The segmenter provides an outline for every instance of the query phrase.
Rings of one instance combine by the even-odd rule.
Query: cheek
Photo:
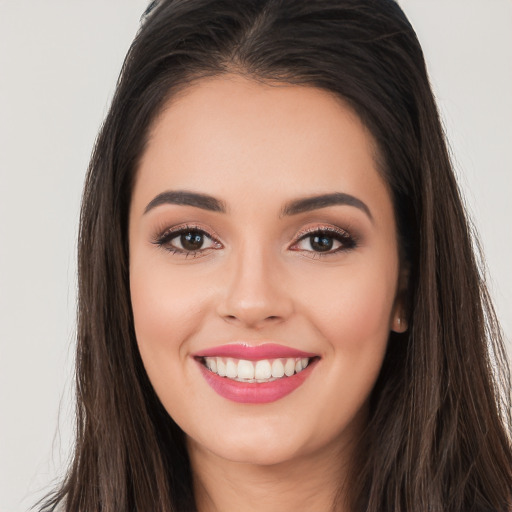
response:
[[[170,370],[185,359],[186,355],[182,345],[183,341],[191,337],[201,324],[200,319],[203,309],[204,295],[200,293],[201,289],[198,282],[191,283],[182,272],[171,272],[169,268],[164,268],[156,262],[138,266],[135,262],[130,272],[130,283],[135,332],[140,352],[148,373],[152,373],[152,369],[163,365]]]
[[[342,272],[330,279],[324,279],[324,285],[304,305],[304,314],[309,314],[312,322],[322,331],[323,337],[329,341],[333,349],[345,351],[361,351],[366,345],[380,344],[388,338],[396,290],[396,270],[391,268],[384,271],[361,266],[362,267],[351,267],[350,271]]]
[[[350,272],[343,272],[342,278],[337,280],[326,280],[321,292],[316,293],[304,308],[310,324],[315,326],[320,337],[326,341],[323,357],[329,364],[329,369],[322,377],[322,384],[325,391],[325,399],[321,416],[324,423],[334,430],[348,424],[364,406],[379,374],[385,354],[388,341],[396,287],[396,270],[392,267],[385,272],[367,266],[359,270],[353,267]]]

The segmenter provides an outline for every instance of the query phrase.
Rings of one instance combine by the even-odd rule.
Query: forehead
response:
[[[331,93],[317,88],[285,84],[268,84],[246,79],[235,74],[197,81],[166,104],[153,124],[145,151],[138,170],[134,194],[144,196],[148,199],[168,188],[195,189],[216,196],[250,200],[260,197],[269,205],[273,198],[282,199],[283,191],[290,196],[328,192],[334,190],[348,193],[377,191],[382,194],[386,187],[377,169],[375,144],[371,135],[351,108],[340,98]]]

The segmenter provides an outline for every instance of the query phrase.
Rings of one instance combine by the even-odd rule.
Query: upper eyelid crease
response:
[[[157,234],[153,238],[156,244],[165,239],[172,239],[184,233],[189,232],[198,232],[220,243],[216,234],[205,229],[201,227],[192,225],[182,225],[171,228],[167,228]]]
[[[287,202],[281,210],[279,217],[290,216],[332,206],[341,205],[354,207],[365,213],[372,223],[374,222],[373,216],[368,206],[361,200],[356,197],[346,193],[338,192],[311,196],[295,199]],[[227,213],[228,209],[225,202],[208,194],[199,193],[183,190],[167,191],[159,194],[150,201],[144,210],[144,214],[161,205],[170,204],[189,206],[220,213]]]
[[[348,230],[336,227],[330,226],[315,226],[317,227],[308,228],[299,231],[296,236],[297,239],[314,234],[319,233],[337,234],[341,236],[351,236]]]

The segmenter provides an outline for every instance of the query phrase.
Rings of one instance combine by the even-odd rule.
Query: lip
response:
[[[210,357],[227,357],[252,361],[264,359],[291,358],[310,358],[317,357],[319,354],[307,353],[287,346],[272,343],[268,343],[257,345],[252,345],[241,342],[209,348],[191,355],[195,358]]]
[[[320,358],[317,354],[309,353],[281,345],[270,343],[255,346],[242,343],[236,343],[210,348],[196,353],[192,355],[200,370],[203,377],[213,390],[222,397],[234,402],[249,404],[261,404],[273,402],[285,397],[301,386],[314,370]],[[309,358],[310,362],[305,369],[289,377],[283,377],[270,382],[258,383],[249,383],[236,381],[226,377],[222,377],[206,368],[202,361],[203,357],[228,357],[238,359],[253,360],[284,358]]]
[[[261,383],[247,383],[235,381],[225,377],[221,377],[207,369],[200,361],[196,360],[202,374],[206,381],[216,393],[229,400],[240,403],[251,404],[260,404],[274,402],[286,396],[301,386],[310,375],[319,359],[313,359],[306,369],[289,377],[284,377],[271,382]]]

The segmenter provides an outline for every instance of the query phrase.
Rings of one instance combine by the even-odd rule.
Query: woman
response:
[[[436,511],[504,511],[512,509],[509,378],[500,332],[473,254],[471,237],[451,167],[418,40],[400,8],[393,0],[265,0],[171,0],[153,3],[126,60],[113,102],[95,148],[84,193],[79,250],[79,310],[77,376],[78,419],[75,457],[64,485],[43,509],[50,510],[60,503],[69,511],[167,510],[204,512],[237,510]]]

